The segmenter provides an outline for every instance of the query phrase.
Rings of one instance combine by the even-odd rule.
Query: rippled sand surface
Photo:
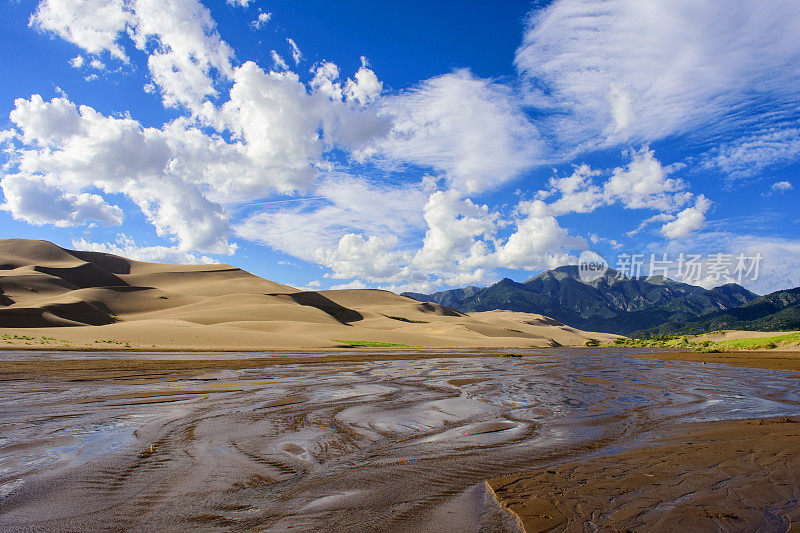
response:
[[[37,373],[0,372],[0,529],[70,530],[131,528],[140,530],[237,529],[316,531],[412,530],[421,531],[515,531],[519,523],[496,502],[484,480],[634,448],[652,435],[693,422],[799,415],[800,397],[794,373],[602,355],[598,352],[555,350],[542,355],[476,356],[344,362],[304,359],[302,364],[252,364],[253,368],[225,368],[227,357],[214,365],[182,365],[178,370],[149,357],[134,368],[108,358],[104,372],[64,366]],[[31,354],[5,354],[3,361],[31,358]]]

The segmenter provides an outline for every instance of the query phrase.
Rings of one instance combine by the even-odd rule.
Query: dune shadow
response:
[[[9,296],[5,295],[2,287],[0,287],[0,305],[6,306],[14,304],[14,300],[12,300]]]
[[[114,274],[130,274],[131,268],[129,260],[118,256],[98,252],[80,251],[69,250],[68,253],[83,261],[94,264],[102,269]]]
[[[343,324],[347,325],[351,322],[363,320],[363,315],[352,309],[343,306],[333,301],[317,292],[309,291],[304,292],[292,293],[282,295],[290,298],[299,305],[314,307],[326,313]],[[270,296],[278,296],[274,294]]]
[[[79,288],[128,286],[129,284],[107,270],[103,269],[92,263],[88,263],[74,267],[49,267],[37,265],[33,268],[39,272],[59,278]]]
[[[444,316],[451,316],[455,317],[466,316],[465,314],[451,308],[443,306],[435,306],[428,302],[424,302],[416,306],[422,312],[437,314]]]
[[[42,310],[50,313],[57,317],[68,320],[88,325],[95,326],[110,324],[116,322],[109,308],[100,302],[90,302],[80,301],[77,302],[50,304],[43,306]]]
[[[0,309],[0,327],[21,328],[35,328],[61,326],[96,326],[110,324],[115,322],[114,318],[107,312],[98,306],[87,302],[81,301],[77,302],[49,304],[37,307],[8,308]]]

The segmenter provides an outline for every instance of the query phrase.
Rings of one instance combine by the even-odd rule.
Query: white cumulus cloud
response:
[[[159,263],[188,264],[214,264],[215,260],[207,256],[189,253],[180,250],[176,247],[156,246],[140,246],[130,237],[124,234],[118,234],[114,242],[92,242],[83,238],[71,240],[74,249],[112,254],[139,261]]]
[[[92,54],[107,51],[116,58],[127,61],[127,55],[117,41],[131,20],[131,14],[122,0],[44,0],[38,6],[30,21],[31,25],[42,30],[52,32]]]
[[[625,207],[635,209],[648,208],[666,211],[686,203],[691,197],[691,193],[683,192],[687,186],[683,181],[678,179],[668,178],[669,172],[655,157],[654,152],[646,146],[630,153],[631,161],[624,167],[616,168],[610,178],[604,185],[604,192],[609,198],[619,200]]]
[[[376,157],[433,168],[444,174],[453,186],[468,192],[478,192],[496,187],[518,176],[523,171],[541,162],[543,147],[536,128],[527,117],[512,90],[505,86],[477,78],[465,70],[427,80],[416,88],[382,100],[383,111],[394,118],[391,134],[373,147]]]
[[[771,185],[771,190],[777,192],[784,192],[788,191],[793,190],[792,184],[788,181],[782,180],[784,181],[777,181]]]
[[[120,225],[124,217],[123,212],[117,205],[109,205],[100,195],[87,193],[70,193],[48,183],[40,177],[22,174],[6,175],[0,182],[0,187],[6,200],[0,208],[11,213],[14,218],[36,225],[50,224],[60,227],[66,227],[95,222],[108,226]]]
[[[516,230],[510,235],[505,243],[498,247],[495,257],[497,266],[529,270],[552,268],[577,261],[575,256],[570,254],[569,250],[584,249],[588,246],[584,238],[570,236],[569,231],[561,227],[555,217],[548,214],[546,209],[541,201],[536,200],[532,202],[521,202],[517,209]]]
[[[271,12],[260,12],[255,20],[251,21],[251,26],[259,31],[261,29],[271,20],[272,14]]]
[[[107,52],[113,57],[125,61],[129,60],[122,43],[129,37],[134,46],[148,55],[147,64],[154,83],[160,88],[165,105],[173,107],[184,106],[197,110],[204,100],[217,95],[216,77],[229,78],[232,74],[233,51],[221,38],[209,10],[196,0],[42,0],[30,23],[39,29],[52,32],[92,54]],[[96,65],[102,65],[99,59],[95,58]]]
[[[695,205],[679,212],[672,221],[668,222],[662,226],[661,233],[671,239],[679,239],[684,238],[701,229],[705,221],[705,215],[712,203],[702,195],[698,195],[695,201]]]
[[[29,100],[18,99],[10,118],[20,130],[28,147],[17,150],[14,155],[18,171],[7,176],[37,176],[42,182],[74,194],[94,187],[108,193],[123,193],[132,199],[155,226],[158,234],[177,238],[183,250],[206,250],[217,253],[230,253],[234,248],[226,241],[229,231],[226,217],[219,204],[208,199],[203,193],[204,189],[224,187],[228,180],[240,178],[235,168],[226,168],[225,160],[247,170],[248,163],[237,145],[229,145],[220,139],[210,138],[196,130],[177,127],[175,123],[166,126],[161,130],[143,127],[133,119],[108,117],[87,106],[77,106],[63,97],[44,102],[37,94]],[[202,163],[210,158],[214,161],[208,168]]]
[[[374,72],[368,68],[368,62],[362,55],[362,66],[356,73],[353,79],[348,79],[344,88],[344,93],[348,100],[354,100],[364,104],[374,101],[381,93],[383,85]]]

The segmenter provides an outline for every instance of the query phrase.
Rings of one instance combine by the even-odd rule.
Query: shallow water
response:
[[[212,371],[189,377],[145,373],[105,379],[8,381],[0,391],[0,526],[4,529],[29,526],[45,529],[119,528],[317,530],[440,530],[445,522],[458,531],[513,528],[478,484],[484,479],[592,454],[610,453],[647,439],[649,433],[687,422],[800,415],[800,397],[795,373],[626,357],[618,350],[580,350],[558,349],[520,357],[471,357],[348,363],[312,363],[252,369]],[[49,357],[43,353],[5,352],[5,360]],[[94,354],[61,353],[60,358],[98,357]]]

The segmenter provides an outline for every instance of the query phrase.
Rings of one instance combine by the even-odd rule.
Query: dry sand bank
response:
[[[45,241],[0,239],[0,348],[71,349],[250,350],[289,349],[330,349],[343,346],[340,341],[364,341],[400,344],[424,348],[470,347],[474,348],[583,346],[590,337],[607,342],[617,335],[585,332],[566,326],[541,315],[495,311],[467,315],[451,309],[378,290],[305,291],[266,280],[229,265],[167,265],[140,262],[108,254],[67,250]]]
[[[725,330],[694,336],[693,338],[700,341],[707,340],[714,342],[729,340],[748,339],[767,337],[779,335],[784,335],[794,333],[799,333],[796,331],[777,331],[773,332],[769,331],[730,330]]]
[[[777,420],[740,421],[694,424],[671,430],[659,437],[640,444],[631,451],[558,465],[528,473],[499,477],[489,482],[499,501],[519,517],[527,533],[555,530],[585,530],[598,528],[613,531],[800,531],[800,422],[786,418]]]

